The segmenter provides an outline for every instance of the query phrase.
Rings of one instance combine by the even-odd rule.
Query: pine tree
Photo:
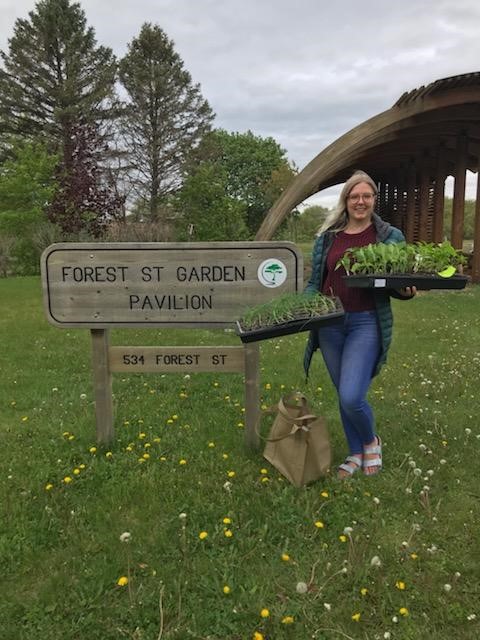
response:
[[[0,68],[0,132],[3,137],[8,134],[15,134],[21,137],[40,136],[46,137],[56,151],[63,152],[68,142],[67,138],[74,123],[81,121],[99,122],[111,116],[116,68],[116,62],[111,49],[96,45],[94,30],[86,25],[86,17],[80,5],[69,0],[40,0],[29,14],[29,19],[18,19],[15,24],[13,36],[9,39],[8,53],[0,52],[4,68]]]
[[[198,84],[193,84],[190,74],[184,69],[183,62],[174,49],[174,44],[159,26],[146,23],[142,27],[139,36],[130,42],[127,54],[120,62],[120,79],[127,92],[129,99],[122,122],[122,134],[130,165],[129,175],[138,196],[147,203],[152,221],[159,218],[161,200],[178,189],[181,182],[182,169],[190,153],[209,129],[214,115],[208,103],[202,96]]]

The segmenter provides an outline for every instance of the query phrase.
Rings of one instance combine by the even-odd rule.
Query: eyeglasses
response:
[[[361,198],[362,200],[366,202],[371,202],[375,196],[376,195],[372,193],[369,193],[365,194],[356,194],[348,195],[348,200],[351,202],[359,202]]]

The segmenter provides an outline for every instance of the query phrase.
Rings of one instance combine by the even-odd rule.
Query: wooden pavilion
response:
[[[442,79],[403,94],[391,108],[373,117],[346,133],[322,151],[300,172],[267,214],[256,236],[257,240],[270,239],[285,217],[306,198],[326,188],[343,182],[357,169],[365,170],[377,182],[379,189],[377,208],[380,215],[403,231],[408,241],[426,241],[441,242],[444,238],[444,188],[447,177],[452,176],[454,180],[451,241],[455,248],[462,248],[463,238],[466,170],[479,174],[480,158],[480,71]],[[471,264],[473,282],[480,282],[480,182],[477,176],[477,185],[473,255]]]

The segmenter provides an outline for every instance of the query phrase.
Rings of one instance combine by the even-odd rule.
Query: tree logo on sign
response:
[[[271,258],[263,261],[258,268],[257,274],[259,282],[264,286],[271,288],[278,287],[284,283],[287,277],[287,269],[284,263],[280,260]]]

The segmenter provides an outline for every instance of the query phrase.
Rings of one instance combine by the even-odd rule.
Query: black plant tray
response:
[[[358,274],[343,276],[347,286],[352,287],[384,289],[396,289],[415,286],[419,290],[442,289],[463,289],[469,280],[468,276],[462,275],[456,275],[446,278],[432,274],[396,274],[392,275],[388,274],[383,275],[379,274],[371,275]]]
[[[240,338],[243,343],[253,342],[301,332],[313,329],[320,325],[333,323],[342,321],[344,316],[344,311],[338,311],[318,316],[293,320],[285,323],[268,326],[253,330],[246,331],[242,329],[239,321],[236,322],[236,333]]]

